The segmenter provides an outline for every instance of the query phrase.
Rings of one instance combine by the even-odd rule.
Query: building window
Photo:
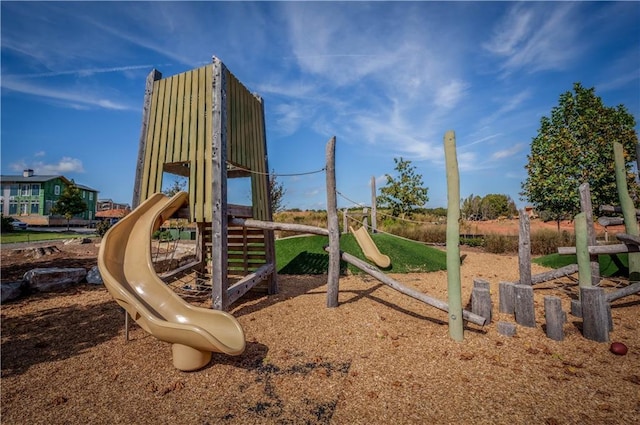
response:
[[[55,185],[54,188],[54,194],[56,195],[60,195],[60,185]]]
[[[29,193],[30,185],[26,184],[23,184],[21,188],[21,196],[29,196]]]
[[[30,213],[33,214],[39,214],[39,203],[37,202],[32,202],[31,205],[31,209]]]
[[[82,198],[85,199],[86,199],[86,191],[82,191]]]
[[[20,214],[23,215],[27,215],[28,213],[29,204],[26,202],[22,202],[20,205]]]
[[[18,190],[19,186],[16,184],[11,184],[10,187],[10,196],[17,196],[18,194]]]
[[[40,185],[38,184],[32,184],[31,187],[31,195],[34,196],[39,196]]]
[[[9,214],[12,215],[16,215],[18,212],[18,206],[17,202],[10,202],[9,207]]]
[[[93,201],[93,192],[89,192],[89,200],[92,201]]]

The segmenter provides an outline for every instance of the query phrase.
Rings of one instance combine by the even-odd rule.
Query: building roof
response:
[[[4,183],[12,182],[19,183],[42,183],[50,181],[58,178],[62,180],[67,184],[71,184],[73,182],[62,175],[33,175],[29,176],[19,175],[0,175],[0,181]],[[98,190],[89,187],[84,185],[80,184],[74,182],[75,186],[81,189],[88,191],[99,192]]]

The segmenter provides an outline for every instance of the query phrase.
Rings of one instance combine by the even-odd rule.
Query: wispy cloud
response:
[[[1,84],[2,88],[12,91],[25,94],[44,98],[60,102],[68,107],[77,109],[92,108],[99,108],[113,110],[129,110],[136,111],[140,108],[135,107],[94,94],[87,91],[71,88],[52,88],[25,82],[18,79],[7,78],[3,78]]]
[[[549,4],[538,4],[518,3],[509,10],[502,20],[496,25],[492,38],[483,45],[484,49],[497,56],[503,58],[502,69],[506,74],[520,70],[531,72],[555,69],[562,69],[573,60],[576,55],[581,51],[581,42],[577,40],[581,19],[573,14],[578,3],[554,3],[554,7],[549,7]]]
[[[74,75],[84,77],[90,76],[95,74],[121,72],[143,69],[152,69],[155,65],[132,65],[128,66],[124,66],[104,68],[96,68],[78,69],[62,71],[55,71],[39,73],[23,74],[6,74],[2,77],[7,78],[18,77],[21,79],[40,78],[47,77],[53,77],[69,75]]]
[[[518,143],[513,146],[507,149],[502,150],[494,152],[491,157],[494,160],[506,159],[515,155],[522,151],[525,147],[525,143]]]

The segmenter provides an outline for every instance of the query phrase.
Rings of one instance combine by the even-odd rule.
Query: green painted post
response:
[[[461,290],[459,231],[460,207],[460,198],[459,175],[454,131],[448,130],[444,137],[448,198],[446,242],[446,261],[447,269],[449,317],[449,336],[456,341],[463,341],[463,331],[462,304]]]
[[[592,287],[590,257],[588,249],[588,233],[586,217],[585,213],[583,212],[576,215],[574,221],[574,228],[576,240],[576,255],[578,264],[579,280],[579,287]]]
[[[618,142],[613,143],[614,150],[615,168],[616,182],[620,204],[623,214],[626,233],[633,236],[640,236],[639,231],[634,204],[628,192],[627,180],[626,179],[627,173],[625,163],[623,146]],[[629,275],[629,280],[632,282],[640,281],[640,253],[628,253]]]

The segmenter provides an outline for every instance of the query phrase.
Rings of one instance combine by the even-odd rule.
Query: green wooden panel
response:
[[[179,161],[189,161],[189,149],[190,145],[189,141],[191,106],[191,92],[192,76],[193,72],[187,72],[185,75],[183,91],[183,104],[182,121],[181,152]]]
[[[176,115],[173,121],[175,126],[174,131],[174,142],[171,155],[168,159],[168,162],[177,162],[182,161],[181,157],[182,139],[182,130],[184,111],[184,94],[186,73],[182,73],[177,76],[176,107],[175,113]]]
[[[204,211],[205,193],[207,190],[205,182],[205,144],[207,143],[204,123],[206,111],[205,106],[205,87],[206,83],[205,72],[205,68],[198,68],[198,90],[197,113],[198,120],[197,133],[197,137],[196,171],[197,187],[195,195],[196,221],[205,221]]]
[[[169,122],[171,103],[171,92],[172,78],[168,78],[161,80],[164,84],[163,90],[161,90],[163,98],[162,117],[160,137],[156,141],[159,147],[157,156],[155,156],[153,167],[156,169],[155,184],[153,188],[153,193],[161,192],[162,181],[163,166],[167,149],[169,126]]]
[[[190,185],[189,189],[190,197],[190,207],[192,218],[196,221],[204,221],[202,220],[197,220],[198,215],[196,213],[196,199],[195,195],[198,189],[197,168],[197,132],[198,112],[197,107],[198,101],[198,79],[199,75],[196,69],[190,72],[192,82],[190,96],[189,137],[188,141],[189,147],[190,177]]]
[[[204,144],[205,148],[204,157],[204,195],[204,208],[203,217],[207,220],[212,220],[212,206],[213,200],[211,192],[212,184],[212,163],[213,159],[212,146],[212,138],[213,132],[212,128],[213,122],[213,107],[212,103],[213,99],[213,64],[204,68],[205,79],[204,92],[204,104],[205,110],[204,123],[205,139]]]
[[[140,196],[141,197],[140,202],[144,201],[149,197],[148,192],[151,167],[151,161],[153,145],[153,137],[157,120],[156,114],[157,110],[158,96],[160,81],[154,81],[149,113],[149,124],[147,128],[147,133],[145,136],[145,156],[143,163],[141,179]]]

